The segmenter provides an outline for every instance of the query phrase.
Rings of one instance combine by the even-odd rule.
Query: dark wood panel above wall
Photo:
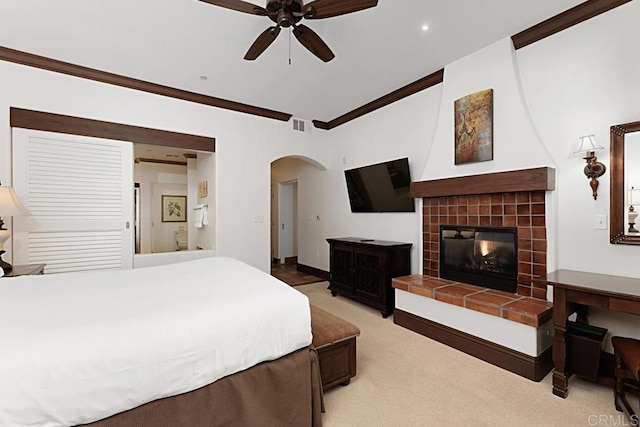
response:
[[[215,138],[180,133],[96,120],[10,107],[10,125],[13,127],[94,137],[119,140],[140,143],[210,152],[215,152]]]
[[[0,60],[16,63],[68,75],[118,86],[187,101],[259,116],[284,121],[288,121],[293,115],[276,111],[223,99],[178,89],[128,77],[61,61],[0,46]]]
[[[436,197],[508,192],[531,191],[546,191],[555,189],[555,169],[547,167],[534,168],[512,171],[498,172],[475,175],[416,182],[411,183],[410,194],[412,198]]]

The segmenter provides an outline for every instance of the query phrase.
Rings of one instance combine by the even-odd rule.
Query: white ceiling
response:
[[[0,0],[0,45],[6,47],[181,89],[288,113],[300,118],[328,121],[442,68],[453,61],[505,37],[509,37],[582,2],[577,0],[380,0],[377,7],[351,14],[320,20],[302,20],[325,41],[337,56],[332,62],[324,63],[307,51],[291,36],[291,65],[289,65],[289,31],[284,28],[274,43],[254,62],[244,61],[243,56],[255,38],[272,23],[269,19],[225,9],[196,0]],[[429,31],[422,32],[421,25],[429,24]],[[263,7],[266,2],[253,0]]]

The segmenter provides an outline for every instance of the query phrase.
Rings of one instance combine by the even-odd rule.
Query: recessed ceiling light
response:
[[[201,80],[205,81],[208,80],[208,77],[204,75],[201,75],[200,77],[200,81]]]
[[[422,31],[427,31],[429,29],[429,25],[427,24],[423,24],[421,27]]]

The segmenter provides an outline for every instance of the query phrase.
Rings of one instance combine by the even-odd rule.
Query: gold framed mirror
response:
[[[611,126],[610,131],[610,244],[617,244],[640,245],[640,233],[636,235],[627,232],[627,197],[626,197],[630,183],[626,182],[625,166],[631,167],[630,162],[625,162],[625,143],[628,143],[629,133],[640,131],[640,121]],[[634,167],[640,167],[640,165],[634,164]]]

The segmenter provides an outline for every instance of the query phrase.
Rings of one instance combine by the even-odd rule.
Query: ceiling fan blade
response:
[[[276,38],[280,31],[280,27],[276,26],[273,26],[268,28],[260,34],[251,46],[244,57],[245,60],[254,60],[264,52],[266,48],[270,46]]]
[[[306,19],[319,19],[342,15],[358,11],[377,6],[378,0],[314,0],[304,5],[302,10]]]
[[[241,12],[257,15],[267,15],[267,10],[262,7],[256,5],[251,3],[240,0],[200,0],[200,1],[221,7]]]
[[[323,61],[328,62],[334,58],[335,56],[331,50],[317,34],[305,25],[300,24],[294,27],[293,32],[294,35],[300,43],[312,53]]]

